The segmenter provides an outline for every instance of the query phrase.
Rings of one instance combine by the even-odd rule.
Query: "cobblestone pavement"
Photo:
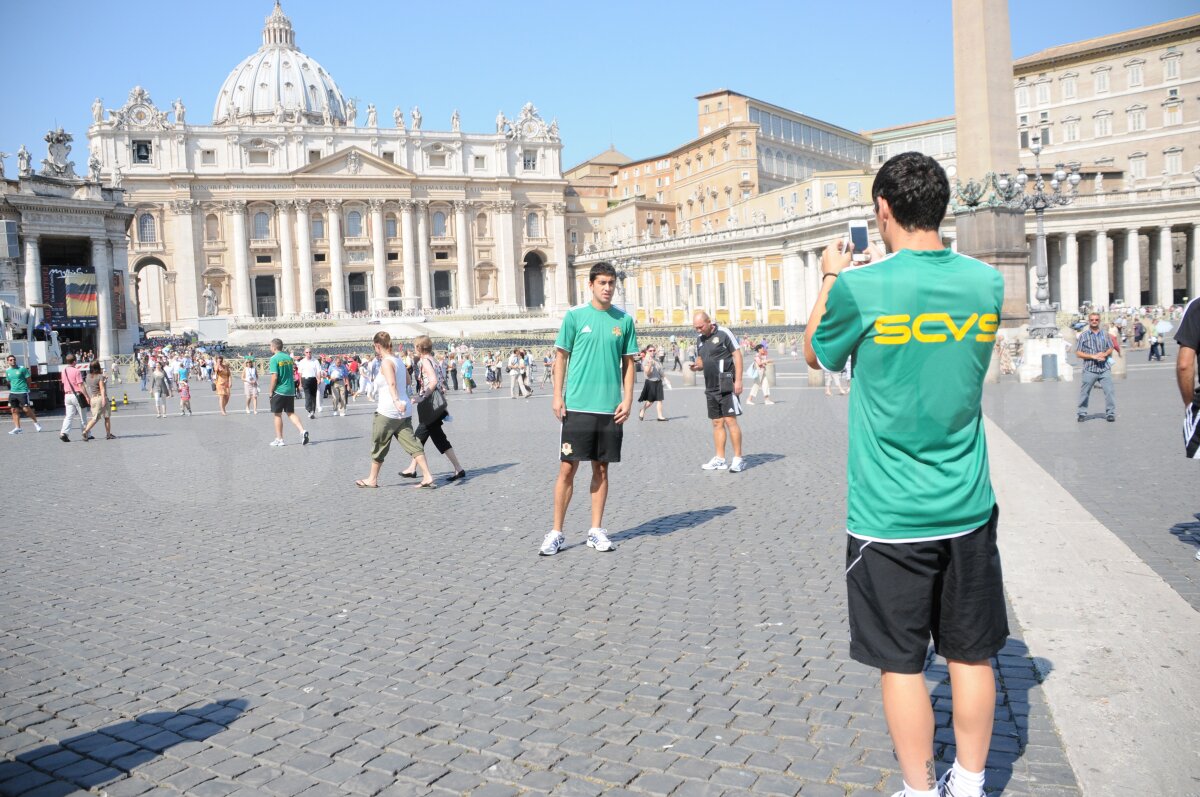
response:
[[[1075,421],[1079,382],[1020,385],[1007,381],[985,393],[984,411],[1078,501],[1196,609],[1200,609],[1200,563],[1193,559],[1200,540],[1200,463],[1184,459],[1182,448],[1182,406],[1176,386],[1173,361],[1142,366],[1146,351],[1132,352],[1128,379],[1116,381],[1117,423],[1105,423],[1103,391],[1094,389],[1089,406],[1090,419],[1083,424]]]
[[[0,546],[0,793],[61,796],[88,787],[111,795],[478,794],[887,796],[901,786],[881,710],[877,673],[849,660],[843,595],[845,398],[826,399],[787,364],[774,407],[752,406],[744,419],[750,468],[742,474],[700,471],[711,452],[702,396],[694,389],[667,392],[668,423],[630,421],[623,463],[614,467],[607,524],[618,550],[602,555],[582,545],[587,518],[586,474],[581,474],[567,529],[570,546],[553,559],[535,555],[548,524],[558,436],[544,391],[527,401],[494,394],[450,398],[455,420],[447,430],[471,475],[466,483],[414,492],[395,473],[405,462],[394,447],[378,491],[353,488],[367,468],[369,409],[355,405],[349,417],[309,420],[314,444],[271,448],[270,416],[211,415],[216,403],[205,388],[195,390],[196,417],[156,420],[144,403],[119,410],[113,423],[120,440],[62,445],[50,432],[2,439],[8,498]],[[1015,637],[999,658],[999,698],[988,785],[1008,796],[1055,797],[1079,794],[1039,686],[1035,656]],[[939,757],[952,761],[946,668],[934,663],[927,672],[936,697]]]

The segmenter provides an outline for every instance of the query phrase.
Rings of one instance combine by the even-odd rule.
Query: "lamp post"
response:
[[[631,276],[635,276],[635,272],[641,261],[634,257],[628,257],[626,258],[617,258],[612,261],[617,271],[617,277],[622,299],[620,306],[622,310],[628,312],[628,295],[625,287],[627,278]]]
[[[1070,205],[1077,196],[1076,189],[1081,179],[1078,164],[1071,164],[1068,172],[1063,163],[1058,163],[1048,182],[1049,188],[1040,168],[1040,155],[1042,148],[1040,137],[1034,135],[1029,148],[1035,159],[1032,182],[1024,166],[1018,167],[1016,177],[1011,179],[1006,171],[991,179],[1000,204],[1024,211],[1033,210],[1036,218],[1036,235],[1034,255],[1037,278],[1034,304],[1029,305],[1030,318],[1028,332],[1031,338],[1058,338],[1056,316],[1058,305],[1049,303],[1049,286],[1047,252],[1044,225],[1044,213],[1047,208]],[[1032,191],[1027,190],[1032,183]]]

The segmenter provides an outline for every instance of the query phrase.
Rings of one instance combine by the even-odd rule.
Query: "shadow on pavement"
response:
[[[750,468],[770,463],[784,458],[786,455],[774,453],[757,453],[753,454],[748,454],[743,457],[747,468]]]
[[[466,483],[480,476],[494,474],[515,466],[518,463],[510,462],[480,467],[466,467],[467,475]]]
[[[1200,513],[1194,513],[1195,521],[1187,521],[1175,524],[1170,530],[1170,533],[1176,536],[1181,542],[1190,546],[1200,546]]]
[[[247,708],[249,702],[239,698],[220,701],[178,712],[163,711],[149,712],[133,719],[65,739],[60,744],[49,744],[21,754],[13,760],[0,762],[0,794],[15,794],[36,788],[38,796],[59,797],[100,786],[118,779],[138,767],[157,759],[164,751],[178,744],[193,741],[204,741],[221,732]]]
[[[615,540],[622,540],[644,535],[663,535],[698,526],[708,521],[722,516],[734,511],[735,507],[726,505],[706,509],[689,511],[662,516],[645,522],[635,527],[610,536]]]

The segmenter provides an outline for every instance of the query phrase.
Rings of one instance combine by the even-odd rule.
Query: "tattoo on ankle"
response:
[[[927,790],[933,790],[936,786],[936,779],[934,759],[930,758],[926,763]]]

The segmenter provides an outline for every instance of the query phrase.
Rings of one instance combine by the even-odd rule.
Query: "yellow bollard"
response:
[[[124,405],[128,405],[129,401],[127,392],[123,394],[123,399],[122,404]]]
[[[114,396],[109,400],[111,401],[110,408],[110,412],[117,412],[117,405]]]

